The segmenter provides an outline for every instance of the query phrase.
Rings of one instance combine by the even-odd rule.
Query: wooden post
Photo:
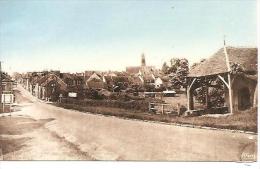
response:
[[[11,102],[9,105],[9,110],[10,116],[11,118]]]
[[[254,93],[254,97],[253,106],[256,107],[257,105],[257,99],[258,89],[258,85],[256,85],[255,92]]]
[[[233,106],[232,91],[231,77],[230,73],[231,75],[231,70],[229,60],[229,58],[226,48],[225,36],[224,38],[224,52],[226,60],[226,64],[228,69],[228,77],[229,93],[229,103],[230,101],[229,105],[230,109],[230,113],[233,114]]]
[[[5,96],[3,99],[3,112],[4,114],[5,106]]]
[[[180,103],[177,103],[177,113],[179,117],[180,115]]]
[[[189,90],[189,95],[190,93],[189,97],[189,101],[190,105],[189,104],[190,110],[194,110],[194,105],[193,94],[193,90]]]
[[[210,101],[209,100],[208,87],[208,86],[205,87],[206,99],[206,107],[207,109],[210,108],[209,103]]]
[[[164,113],[164,105],[162,103],[162,116]]]
[[[189,90],[187,90],[187,94],[188,104],[188,110],[193,110],[194,108],[193,94],[193,90],[192,92],[189,88]]]
[[[194,108],[193,97],[193,91],[191,91],[191,89],[196,80],[196,78],[194,78],[190,86],[187,87],[187,97],[188,103],[187,107],[188,111],[191,110],[195,109]]]
[[[187,89],[187,102],[188,100],[187,108],[188,112],[190,109],[190,98],[189,100],[190,96],[189,86]]]
[[[232,93],[232,89],[231,85],[232,87],[231,81],[231,77],[229,72],[228,75],[228,79],[229,83],[228,81],[229,85],[229,100],[230,104],[229,102],[230,109],[230,113],[233,114],[233,104]]]

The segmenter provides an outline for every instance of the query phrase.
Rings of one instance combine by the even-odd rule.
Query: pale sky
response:
[[[65,72],[82,72],[86,70],[125,70],[125,66],[140,66],[141,54],[145,54],[147,64],[156,66],[160,69],[163,62],[168,60],[173,57],[185,57],[192,63],[199,61],[203,58],[207,58],[223,46],[223,35],[226,35],[227,45],[234,46],[257,46],[257,29],[256,0],[182,0],[162,1],[148,0],[136,1],[132,0],[124,1],[115,0],[99,1],[79,1],[61,0],[53,1],[49,0],[41,1],[27,1],[23,0],[19,1],[0,0],[0,58],[4,71],[39,71],[45,69],[58,69]]]

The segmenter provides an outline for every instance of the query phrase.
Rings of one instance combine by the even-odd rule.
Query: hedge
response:
[[[103,107],[107,107],[118,108],[134,110],[147,111],[149,110],[149,102],[144,100],[133,100],[129,101],[111,100],[92,100],[90,99],[80,100],[65,98],[63,100],[62,98],[62,103],[68,104],[72,104],[79,105],[86,107],[86,106]]]

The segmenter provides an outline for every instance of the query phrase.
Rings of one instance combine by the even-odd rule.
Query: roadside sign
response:
[[[77,97],[77,93],[71,92],[69,92],[68,95],[70,97],[76,98]]]
[[[2,98],[1,96],[2,100],[1,99],[2,103],[7,104],[12,104],[14,101],[14,95],[12,94],[2,94]]]

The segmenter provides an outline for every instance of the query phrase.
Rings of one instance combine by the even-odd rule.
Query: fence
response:
[[[153,112],[155,113],[164,115],[165,114],[175,114],[179,115],[180,113],[180,109],[179,105],[177,108],[174,107],[170,104],[160,103],[150,102],[149,105],[149,112]]]

